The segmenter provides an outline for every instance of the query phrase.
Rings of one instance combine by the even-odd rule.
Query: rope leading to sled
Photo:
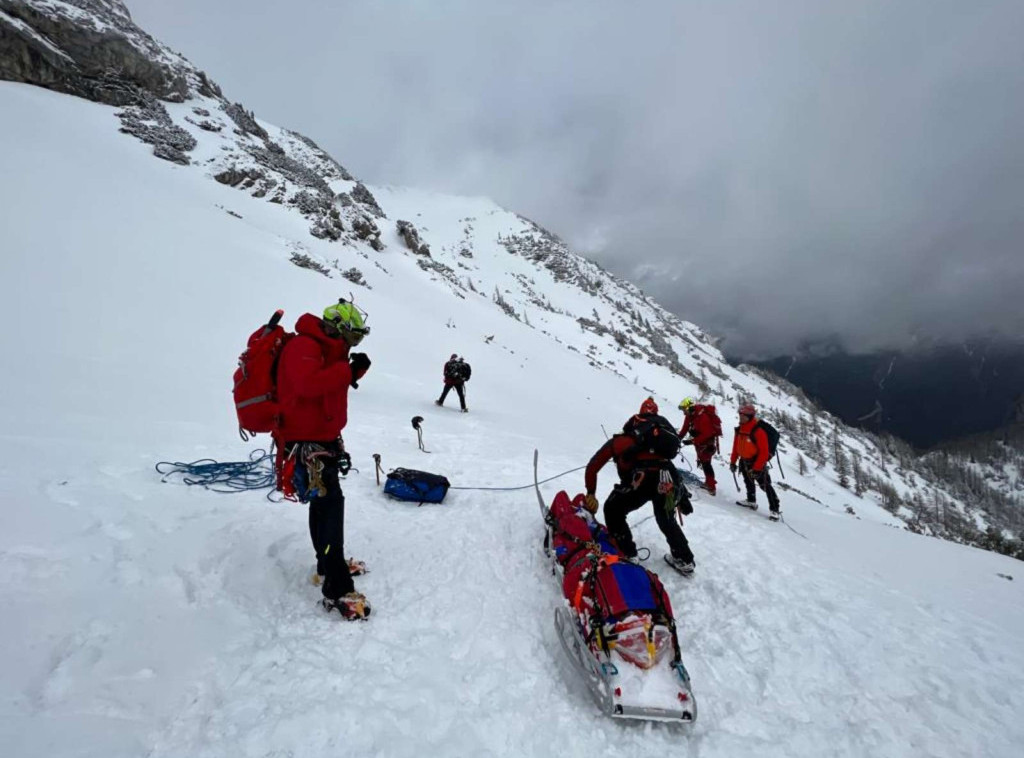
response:
[[[792,532],[805,539],[809,539],[807,536],[798,531],[788,524],[784,517],[780,515],[780,519],[782,523],[786,525]]]
[[[513,487],[485,487],[451,486],[449,490],[465,490],[488,491],[515,491],[533,488],[535,484],[531,483],[526,485]],[[587,465],[583,465],[555,475],[540,481],[536,482],[537,485],[552,481],[566,475],[585,469]]]
[[[162,461],[155,465],[156,471],[162,475],[161,481],[166,482],[173,476],[180,476],[183,483],[187,485],[199,485],[211,491],[221,493],[232,493],[273,488],[276,484],[272,454],[263,449],[256,449],[251,452],[248,461],[226,462],[218,462],[212,459],[200,459],[189,463]]]

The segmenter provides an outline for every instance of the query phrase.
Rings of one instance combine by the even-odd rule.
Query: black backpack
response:
[[[624,426],[624,432],[633,438],[635,442],[634,452],[648,452],[666,460],[672,460],[678,455],[680,448],[680,441],[676,430],[668,420],[657,414],[638,414],[630,419]]]
[[[758,420],[751,432],[752,440],[754,432],[759,428],[764,430],[768,441],[769,453],[768,458],[775,456],[780,438],[780,434],[776,428],[766,421],[762,420]]]
[[[468,381],[471,375],[471,368],[469,364],[460,359],[456,359],[446,363],[445,368],[445,376],[450,380],[462,382]]]

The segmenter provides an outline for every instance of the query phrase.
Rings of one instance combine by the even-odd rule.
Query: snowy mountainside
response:
[[[402,465],[443,472],[458,486],[519,486],[530,479],[530,450],[542,449],[542,477],[580,465],[645,394],[692,391],[666,367],[635,361],[619,376],[622,358],[570,315],[530,308],[509,285],[510,317],[490,296],[461,291],[436,271],[424,272],[391,225],[382,225],[382,251],[311,238],[303,215],[213,181],[196,169],[150,158],[147,146],[111,130],[112,109],[28,86],[0,83],[0,139],[19,148],[0,152],[0,196],[5,231],[0,294],[18,322],[0,337],[8,361],[0,436],[0,592],[6,612],[0,647],[0,739],[9,755],[171,756],[565,754],[611,755],[690,749],[709,755],[1014,755],[1021,738],[1024,612],[1016,563],[1005,557],[888,528],[889,513],[854,498],[824,474],[792,474],[793,450],[784,456],[793,490],[782,493],[787,525],[699,494],[685,526],[699,565],[691,581],[663,571],[702,713],[692,731],[606,723],[563,669],[550,612],[559,599],[538,549],[541,530],[531,492],[453,491],[444,506],[416,508],[384,499],[374,481],[370,453],[381,452],[386,468]],[[261,493],[223,495],[161,482],[152,465],[162,459],[244,460],[252,448],[236,438],[228,377],[247,333],[276,306],[292,317],[333,300],[350,287],[370,317],[372,369],[353,396],[346,440],[360,470],[346,479],[348,550],[372,567],[359,585],[375,605],[371,622],[350,627],[318,614],[303,507],[268,503]],[[465,219],[505,219],[502,235],[523,233],[527,223],[486,203],[380,189],[381,208],[413,218],[438,255],[462,242]],[[543,297],[566,311],[575,297],[609,323],[612,307],[503,248],[474,242],[472,275],[492,285],[531,275]],[[445,355],[464,352],[474,365],[467,415],[433,406]],[[637,539],[657,557],[665,547],[648,511],[631,517]],[[326,276],[288,261],[297,244],[329,265]],[[422,414],[430,456],[418,452],[409,417]],[[368,287],[354,286],[334,274],[337,267],[361,266]],[[544,486],[545,495],[582,486],[578,473]],[[53,182],[90,191],[62,194],[55,224]],[[726,376],[757,389],[756,376],[737,371]],[[598,495],[609,492],[613,475],[603,471]],[[846,501],[856,504],[860,520],[843,512]]]
[[[606,724],[562,670],[550,616],[558,597],[538,552],[540,530],[530,492],[453,491],[444,507],[418,509],[382,499],[372,477],[371,451],[383,454],[385,466],[417,466],[446,473],[460,486],[518,486],[529,478],[530,449],[542,449],[542,476],[580,465],[649,388],[677,393],[681,380],[666,368],[636,362],[620,377],[621,358],[571,316],[528,305],[511,285],[520,273],[562,310],[579,301],[610,322],[611,306],[504,249],[476,242],[466,275],[500,286],[519,320],[471,289],[454,298],[452,280],[421,268],[391,225],[382,226],[383,251],[313,239],[301,214],[212,181],[195,169],[149,158],[147,147],[112,130],[110,108],[20,85],[2,84],[3,121],[3,174],[19,180],[0,185],[5,226],[2,295],[24,327],[4,331],[2,348],[10,361],[0,464],[0,589],[6,610],[0,736],[11,755],[314,755],[615,754],[698,746],[708,755],[1014,754],[1024,665],[1017,641],[1024,625],[1013,561],[1000,556],[914,535],[844,514],[845,492],[823,475],[788,479],[815,501],[784,492],[782,509],[798,534],[718,499],[700,498],[686,528],[699,562],[693,581],[665,575],[703,715],[691,733]],[[349,549],[372,566],[361,585],[376,607],[368,625],[342,627],[317,614],[303,508],[269,503],[258,493],[231,497],[160,483],[151,466],[163,458],[240,460],[250,453],[235,437],[227,380],[246,333],[271,309],[284,306],[290,318],[335,297],[344,284],[370,314],[372,370],[353,397],[347,442],[362,470],[347,479]],[[529,226],[487,203],[380,189],[383,210],[414,219],[438,257],[459,249],[468,217],[477,229],[501,219],[502,239]],[[444,355],[464,352],[475,366],[466,415],[432,406]],[[51,224],[53,175],[33,170],[45,160],[64,187],[90,185],[93,191],[62,196],[61,224]],[[664,545],[648,513],[633,516],[636,536],[657,555]],[[326,276],[288,262],[296,244],[330,265]],[[336,277],[332,258],[364,268],[367,289]],[[408,418],[423,414],[430,457],[419,453]],[[544,487],[577,489],[581,480],[571,477]],[[866,515],[889,515],[853,499]]]
[[[98,104],[22,84],[0,83],[0,207],[4,230],[0,294],[16,318],[0,339],[7,360],[0,435],[0,591],[7,614],[0,636],[0,743],[10,755],[612,755],[693,749],[708,755],[1015,755],[1021,738],[1024,612],[1017,563],[998,555],[908,533],[901,526],[939,533],[925,517],[935,498],[982,529],[984,518],[941,492],[888,442],[844,428],[773,377],[727,365],[708,337],[571,251],[538,226],[487,201],[361,184],[309,142],[227,102],[197,74],[179,102],[158,98],[142,80],[106,79],[139,100]],[[519,486],[529,481],[531,450],[541,448],[543,477],[579,466],[650,392],[676,421],[675,403],[687,393],[715,401],[728,427],[741,400],[753,399],[785,430],[782,525],[728,504],[729,474],[718,460],[722,496],[698,496],[686,529],[699,564],[692,581],[661,571],[678,616],[683,651],[702,710],[692,732],[606,723],[562,670],[550,612],[561,596],[545,571],[533,493],[455,490],[444,506],[416,508],[384,499],[374,481],[371,454],[382,453],[385,467],[412,466],[445,473],[457,487]],[[376,608],[369,624],[347,627],[317,614],[304,508],[267,502],[261,493],[228,496],[161,482],[152,465],[161,459],[243,460],[253,448],[237,441],[228,379],[248,332],[280,306],[291,320],[351,292],[369,314],[371,371],[352,396],[346,441],[360,470],[346,479],[348,551],[368,562],[372,572],[359,583]],[[474,364],[467,415],[434,407],[442,361],[455,351]],[[658,562],[664,543],[647,508],[630,518],[638,540]],[[47,1],[22,5],[56,15],[121,3]],[[545,496],[583,486],[578,473],[544,486]],[[429,455],[419,453],[409,418],[422,414]],[[607,495],[614,476],[604,470],[598,495]]]
[[[842,510],[970,544],[984,544],[987,527],[1009,530],[1019,509],[997,508],[992,514],[968,491],[953,488],[934,467],[919,466],[901,446],[850,429],[809,402],[796,388],[766,373],[730,366],[704,332],[670,314],[636,288],[569,250],[563,242],[535,224],[484,199],[446,198],[405,189],[368,188],[307,137],[262,121],[242,105],[230,102],[206,74],[136,26],[121,0],[31,0],[15,4],[2,0],[0,59],[22,62],[0,68],[0,75],[117,105],[121,130],[153,146],[154,156],[185,166],[249,196],[290,210],[307,224],[308,234],[296,234],[286,243],[288,258],[300,266],[370,288],[381,273],[389,273],[384,248],[412,255],[421,276],[443,283],[456,298],[490,299],[504,314],[583,356],[587,362],[626,378],[673,409],[684,394],[718,404],[728,428],[740,403],[753,401],[767,418],[784,427],[783,465],[800,468],[797,447],[815,463],[811,473],[845,485],[837,494]],[[62,53],[60,77],[51,70],[52,48]],[[798,496],[807,487],[783,482]],[[313,240],[335,243],[322,249]]]

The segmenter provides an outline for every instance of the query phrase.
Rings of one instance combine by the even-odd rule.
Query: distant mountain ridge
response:
[[[803,351],[795,355],[754,362],[788,379],[849,424],[891,433],[923,449],[971,435],[998,429],[1020,417],[1024,393],[1024,344],[992,339],[979,339],[967,343],[901,351],[884,351],[863,355],[848,354],[840,349]]]

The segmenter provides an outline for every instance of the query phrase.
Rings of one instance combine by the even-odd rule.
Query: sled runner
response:
[[[571,499],[563,490],[556,495],[548,509],[537,485],[537,498],[547,530],[545,550],[551,561],[553,575],[559,579],[564,600],[555,610],[554,623],[561,644],[571,665],[577,670],[600,709],[611,717],[691,723],[697,718],[697,708],[687,671],[683,665],[670,601],[657,575],[625,557],[606,530],[585,508],[582,493]],[[534,455],[535,483],[538,454]]]

